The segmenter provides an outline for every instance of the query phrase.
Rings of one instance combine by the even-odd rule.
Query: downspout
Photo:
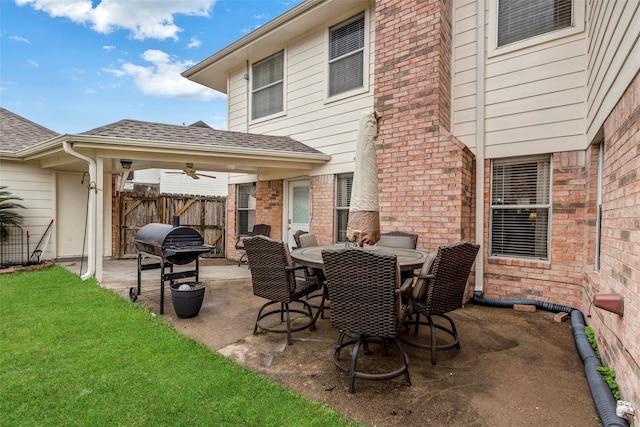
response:
[[[250,111],[250,93],[251,93],[249,73],[249,62],[247,59],[246,64],[246,71],[243,77],[246,81],[246,133],[249,133]]]
[[[475,291],[482,292],[483,288],[485,254],[487,249],[484,244],[484,205],[485,143],[485,31],[485,1],[477,1],[477,36],[476,81],[476,186],[475,239],[477,243],[481,245],[481,249],[476,260],[475,283]]]
[[[63,141],[63,148],[66,153],[74,157],[78,158],[87,162],[89,166],[89,189],[94,191],[89,191],[88,210],[87,236],[88,250],[87,257],[88,259],[86,272],[80,276],[82,280],[86,280],[94,276],[95,272],[96,245],[95,242],[96,232],[95,228],[96,220],[96,201],[97,183],[96,179],[97,171],[97,166],[94,160],[73,150],[72,145],[69,141]]]

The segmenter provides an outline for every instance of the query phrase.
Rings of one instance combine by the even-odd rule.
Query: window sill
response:
[[[538,260],[522,258],[514,258],[494,256],[490,256],[487,260],[487,264],[506,266],[524,267],[528,268],[549,269],[551,268],[551,262],[547,260]]]

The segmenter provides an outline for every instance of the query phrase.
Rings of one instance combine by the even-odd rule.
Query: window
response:
[[[248,235],[252,230],[255,223],[256,197],[256,188],[255,183],[251,183],[247,184],[238,184],[237,203],[237,235]]]
[[[602,225],[602,211],[603,189],[603,178],[604,156],[604,142],[599,143],[598,162],[597,189],[597,197],[596,201],[597,205],[596,218],[596,230],[595,253],[595,263],[594,267],[595,271],[600,271],[601,265]]]
[[[572,0],[499,0],[497,13],[498,19],[497,42],[498,47],[554,31],[572,26]]]
[[[364,88],[364,42],[365,27],[364,12],[335,26],[330,28],[329,67],[329,97],[355,89]]]
[[[279,52],[253,64],[252,105],[252,119],[257,119],[284,111],[284,51]]]
[[[353,182],[353,174],[346,174],[337,176],[336,201],[336,213],[335,234],[337,242],[347,242],[347,228],[350,202]]]
[[[550,156],[536,157],[501,159],[492,161],[491,182],[491,223],[490,230],[491,256],[516,257],[549,260],[550,198]]]

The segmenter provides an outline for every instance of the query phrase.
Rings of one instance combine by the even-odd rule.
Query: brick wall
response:
[[[601,268],[599,273],[584,274],[585,294],[583,306],[586,310],[595,293],[618,293],[624,297],[624,315],[620,316],[594,307],[590,309],[591,317],[586,321],[594,329],[604,364],[612,367],[616,372],[616,377],[623,400],[630,401],[638,412],[640,405],[640,122],[640,74],[638,74],[605,122],[604,131],[605,142],[604,152],[602,216]]]
[[[312,177],[310,186],[311,206],[310,231],[316,234],[317,241],[321,245],[329,245],[335,242],[334,220],[335,212],[335,175],[324,175]]]
[[[473,155],[467,147],[448,132],[450,111],[451,1],[383,0],[376,3],[376,42],[375,109],[382,114],[377,142],[380,195],[381,227],[383,231],[399,230],[410,231],[419,234],[418,247],[434,250],[440,245],[463,240],[473,240],[473,210],[474,168]]]
[[[587,240],[584,236],[595,235],[595,211],[589,199],[596,194],[589,191],[589,166],[592,159],[583,151],[553,153],[552,162],[552,206],[550,244],[551,252],[549,261],[508,258],[486,258],[483,295],[487,298],[504,299],[534,299],[574,307],[580,307],[582,273],[588,259],[588,254],[593,252],[593,248],[588,249],[589,242],[593,243],[593,239]],[[487,162],[485,173],[485,195],[486,217],[485,248],[489,248],[490,188],[491,163]]]

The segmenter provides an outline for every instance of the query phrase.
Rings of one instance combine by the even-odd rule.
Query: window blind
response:
[[[284,95],[283,91],[284,87],[283,83],[284,77],[284,52],[282,51],[253,64],[252,103],[252,119],[260,118],[283,111]]]
[[[502,46],[560,29],[572,26],[572,0],[498,0],[498,14],[497,47]]]
[[[336,198],[336,215],[335,234],[337,242],[345,242],[348,240],[346,235],[350,202],[353,182],[353,174],[347,174],[345,175],[339,175],[337,179]]]
[[[508,256],[541,259],[548,259],[548,246],[550,207],[550,160],[549,156],[533,158],[499,159],[492,162],[491,200],[491,254],[495,256]]]
[[[333,96],[350,90],[363,87],[364,63],[364,15],[362,13],[330,29],[329,83],[329,96]]]

